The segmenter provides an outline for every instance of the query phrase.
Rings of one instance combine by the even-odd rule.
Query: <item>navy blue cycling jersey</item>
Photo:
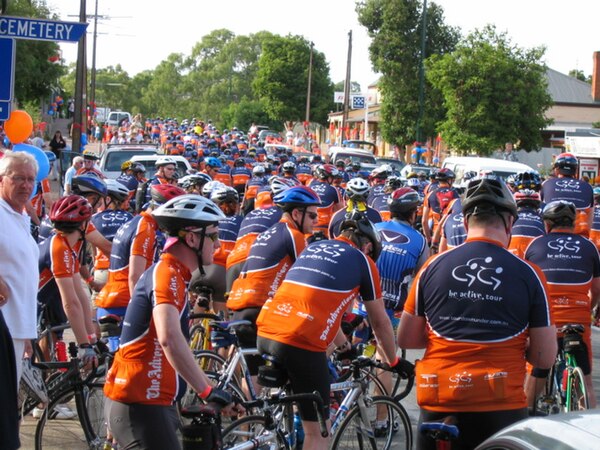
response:
[[[518,217],[512,228],[512,236],[515,237],[519,236],[534,237],[540,236],[545,234],[545,229],[543,220],[540,212],[538,209],[530,208],[520,208],[518,212]]]
[[[133,219],[133,215],[126,211],[122,210],[105,210],[96,214],[92,217],[91,221],[96,228],[107,240],[112,241],[118,230],[122,225]]]
[[[117,181],[124,185],[130,192],[134,192],[138,189],[139,182],[135,176],[134,175],[126,174],[122,174],[115,180]]]
[[[326,182],[318,180],[313,180],[308,186],[320,197],[321,203],[320,208],[329,207],[335,204],[340,202],[342,197],[337,189],[333,186]]]
[[[367,205],[374,208],[373,203],[377,197],[386,195],[385,194],[384,192],[385,186],[384,184],[377,184],[373,186],[372,186],[367,199]]]
[[[447,245],[450,249],[464,243],[467,236],[467,232],[464,223],[464,214],[460,211],[458,212],[451,212],[444,223],[442,233],[446,240]]]
[[[594,202],[593,195],[593,189],[590,184],[582,180],[571,178],[551,178],[543,182],[540,193],[542,200],[547,203],[558,200],[564,200],[574,203],[577,209],[584,209],[591,208]]]
[[[593,212],[593,216],[591,230],[594,230],[599,231],[600,229],[600,208],[599,206],[595,206]]]
[[[296,175],[301,174],[312,174],[312,170],[310,166],[310,165],[303,163],[296,166]]]
[[[373,198],[369,204],[369,206],[379,212],[385,212],[389,211],[388,198],[389,200],[390,194],[384,193],[381,195],[379,195]]]
[[[247,214],[241,222],[238,234],[238,239],[250,233],[261,233],[265,231],[280,220],[282,216],[282,210],[276,206],[264,209],[256,209]]]
[[[382,291],[382,295],[386,308],[397,311],[402,310],[408,294],[408,286],[412,279],[417,267],[418,262],[426,247],[426,241],[423,235],[413,228],[409,223],[394,220],[379,223],[374,226],[380,233],[382,240],[382,251],[376,263],[380,273]]]
[[[231,170],[231,174],[232,176],[237,175],[245,175],[251,178],[252,174],[251,170],[244,166],[245,167],[235,167],[232,169]]]
[[[333,239],[339,235],[339,229],[341,224],[345,219],[347,212],[346,208],[342,208],[334,213],[331,219],[329,226],[329,237]],[[373,223],[377,223],[382,222],[382,218],[379,212],[373,208],[367,207],[365,212],[368,219]]]

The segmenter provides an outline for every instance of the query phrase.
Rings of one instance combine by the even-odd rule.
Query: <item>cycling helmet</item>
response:
[[[557,156],[554,163],[553,167],[561,174],[566,175],[575,175],[577,171],[578,166],[578,162],[577,158],[573,155],[569,153],[562,153]]]
[[[386,178],[393,173],[393,168],[388,164],[383,164],[379,166],[372,170],[370,176],[373,178],[377,178],[381,179]]]
[[[219,221],[226,218],[226,217],[217,205],[209,199],[196,194],[188,194],[173,198],[151,213],[161,229],[165,230],[169,235],[174,236],[181,230],[193,230],[201,228],[205,228],[211,225],[217,225]]]
[[[365,216],[360,213],[352,213],[340,224],[340,233],[347,230],[354,230],[357,234],[365,237],[369,239],[373,246],[371,257],[375,262],[380,255],[382,247],[380,234],[371,222]]]
[[[346,186],[346,194],[349,199],[356,201],[366,201],[371,188],[368,182],[362,178],[356,177],[349,180]]]
[[[323,164],[317,166],[314,171],[315,176],[320,179],[326,179],[333,176],[337,175],[338,171],[332,164]]]
[[[106,181],[107,191],[107,195],[117,202],[120,203],[124,201],[128,198],[129,194],[128,188],[121,183],[116,180],[112,179],[107,179]]]
[[[320,155],[313,155],[310,160],[311,164],[320,163],[322,162],[322,159]]]
[[[146,173],[146,167],[141,163],[136,162],[131,165],[131,171],[134,173]]]
[[[436,172],[435,176],[435,180],[440,181],[445,181],[452,180],[456,178],[455,173],[451,170],[447,168],[443,168]]]
[[[340,159],[338,159],[334,165],[342,170],[346,167],[344,160]]]
[[[427,178],[427,173],[423,171],[419,171],[418,173],[417,171],[417,176],[419,179],[423,179],[423,180]]]
[[[261,165],[257,165],[253,167],[252,172],[253,175],[259,177],[261,177],[265,175],[265,167]]]
[[[202,189],[202,195],[207,198],[210,198],[211,195],[214,189],[215,190],[225,186],[224,184],[218,181],[212,180],[206,183],[205,183]]]
[[[411,179],[415,179],[419,177],[422,172],[419,173],[412,171],[406,175],[407,180]]]
[[[388,197],[387,201],[389,208],[392,213],[407,213],[417,209],[420,201],[420,198],[417,192],[413,189],[409,187],[402,187],[393,191],[391,195]]]
[[[126,171],[130,169],[132,167],[133,163],[131,160],[126,160],[128,161],[124,161],[121,165],[121,171]]]
[[[222,187],[218,187],[212,190],[210,195],[210,199],[218,205],[219,204],[227,202],[234,203],[239,203],[239,196],[238,192],[234,188],[224,185]]]
[[[402,180],[398,177],[394,176],[389,176],[386,180],[385,184],[384,185],[384,191],[387,192],[392,192],[397,189],[403,186]]]
[[[414,190],[420,190],[421,186],[421,183],[418,178],[410,178],[412,179],[408,179],[406,183],[406,186],[411,188]]]
[[[184,190],[179,187],[168,184],[155,184],[150,186],[150,193],[153,204],[161,205],[174,198],[182,195],[186,194]]]
[[[471,181],[467,187],[464,200],[462,201],[463,211],[465,217],[482,213],[497,213],[507,211],[516,219],[517,215],[517,207],[513,196],[510,190],[503,181],[492,175],[487,177],[479,178]]]
[[[512,188],[514,188],[516,185],[515,180],[515,176],[516,175],[512,174],[508,176],[507,176],[505,180],[506,184]]]
[[[357,162],[353,163],[352,163],[351,167],[353,171],[357,172],[361,170],[361,164]]]
[[[541,200],[540,194],[533,190],[529,189],[518,190],[514,195],[515,201],[518,207],[522,207],[531,206],[536,208],[540,206]]]
[[[59,224],[79,224],[91,218],[93,210],[91,205],[86,199],[78,195],[72,194],[61,198],[54,203],[51,209],[49,218],[54,225]]]
[[[284,211],[289,212],[296,208],[302,208],[304,207],[320,205],[321,201],[318,195],[311,189],[305,186],[295,186],[282,191],[273,197],[273,202]]]
[[[107,194],[107,187],[105,181],[99,178],[98,176],[89,173],[72,177],[72,190],[74,194],[81,195],[89,194],[90,193],[97,194],[102,197],[105,197]]]
[[[560,200],[559,200],[548,203],[544,208],[542,214],[543,220],[553,222],[561,225],[572,226],[576,217],[576,206],[571,202]]]
[[[206,166],[216,168],[220,168],[222,167],[222,163],[221,162],[217,157],[211,156],[207,158],[206,157],[205,164]]]
[[[529,189],[538,190],[541,188],[541,181],[540,176],[536,173],[532,171],[528,171],[526,172],[522,172],[515,175],[514,180],[515,184],[515,188],[519,190]]]
[[[99,157],[94,151],[87,149],[89,150],[84,150],[82,153],[83,158],[89,160],[98,160],[99,158]]]
[[[600,186],[599,188],[598,186],[593,188],[593,193],[594,197],[596,197],[600,196]]]
[[[156,161],[154,164],[156,167],[169,166],[167,165],[172,164],[177,167],[177,161],[174,160],[176,159],[170,156],[160,156]]]
[[[467,171],[463,173],[463,181],[468,181],[472,179],[477,177],[477,172],[475,171]]]
[[[195,186],[201,186],[213,180],[211,178],[208,174],[202,173],[196,173],[190,174],[185,176],[178,180],[178,184],[184,189],[188,189]]]
[[[244,159],[245,158],[238,158],[234,160],[234,167],[244,167],[246,163]]]
[[[275,196],[289,188],[299,185],[294,179],[277,176],[270,178],[269,182],[273,195]]]
[[[286,161],[282,166],[282,171],[285,172],[295,172],[296,170],[296,164],[292,161]]]

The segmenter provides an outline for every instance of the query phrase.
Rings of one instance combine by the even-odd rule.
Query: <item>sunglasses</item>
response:
[[[311,220],[316,220],[318,218],[318,214],[315,212],[311,212],[307,211],[306,213]]]
[[[217,232],[209,233],[205,233],[204,236],[208,238],[214,243],[218,241],[219,239],[219,235],[218,230]],[[202,236],[202,232],[194,231],[192,231],[192,232],[200,237]]]

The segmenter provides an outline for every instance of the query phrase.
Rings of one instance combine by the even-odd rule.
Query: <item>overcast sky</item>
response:
[[[209,2],[205,0],[173,0],[148,2],[121,0],[99,0],[99,15],[111,17],[98,22],[97,67],[120,64],[131,76],[145,69],[153,69],[171,53],[190,54],[193,45],[212,30],[226,28],[239,35],[245,35],[263,30],[282,35],[303,35],[308,41],[313,41],[317,50],[324,53],[329,63],[332,82],[344,80],[349,30],[353,31],[352,81],[358,81],[363,89],[378,78],[372,70],[368,54],[369,39],[363,27],[358,24],[353,0],[219,0]],[[565,74],[576,67],[588,75],[592,73],[592,56],[594,51],[600,51],[600,0],[572,0],[568,2],[557,0],[436,0],[444,8],[446,24],[461,27],[463,34],[492,22],[501,31],[507,31],[515,44],[527,48],[543,45],[547,48],[545,60],[548,66]],[[49,5],[64,21],[75,21],[80,2],[76,0],[48,0]],[[73,62],[76,58],[77,44],[61,44],[66,62]],[[88,65],[91,65],[91,35],[93,24],[88,29],[89,42]],[[87,0],[88,15],[94,13],[95,0]]]

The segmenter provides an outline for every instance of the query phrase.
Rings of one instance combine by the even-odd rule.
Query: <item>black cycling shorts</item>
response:
[[[170,406],[138,404],[127,404],[111,400],[107,398],[105,404],[105,418],[114,437],[117,441],[121,450],[149,450],[182,449],[176,432],[179,425],[178,413],[175,405]]]
[[[226,272],[225,267],[218,264],[213,264],[204,267],[205,275],[202,279],[204,285],[212,288],[212,301],[222,303],[226,301],[224,297],[226,290]]]
[[[242,261],[232,266],[226,270],[225,285],[225,291],[230,292],[234,282],[239,276],[246,261]]]
[[[246,349],[257,348],[257,334],[256,321],[261,309],[260,307],[254,307],[250,308],[246,308],[238,311],[233,311],[232,320],[249,320],[253,325],[249,326],[240,326],[236,328],[236,333],[241,348]],[[264,364],[263,358],[259,355],[246,355],[245,358],[250,374],[254,376],[258,374],[258,368]]]
[[[581,368],[585,376],[591,374],[591,368],[589,355],[588,350],[586,343],[582,341],[580,346],[574,351],[569,352],[575,357],[576,365]],[[533,377],[543,379],[547,378],[550,373],[551,369],[547,369],[533,368],[531,374]],[[563,339],[564,338],[560,337],[557,339],[559,351],[563,345]]]
[[[318,392],[322,398],[324,406],[323,415],[326,421],[329,417],[330,379],[326,353],[310,351],[258,336],[258,348],[261,354],[273,355],[279,365],[286,370],[291,383],[293,394]],[[312,402],[300,401],[298,405],[301,418],[307,421],[317,421],[317,415]]]
[[[452,441],[452,450],[472,450],[493,434],[509,425],[528,417],[528,412],[526,407],[521,409],[483,412],[436,412],[420,409],[419,426],[424,422],[441,421],[450,415],[455,416],[457,420],[456,424],[459,429],[459,437]],[[418,432],[417,437],[417,450],[436,450],[436,442]]]

